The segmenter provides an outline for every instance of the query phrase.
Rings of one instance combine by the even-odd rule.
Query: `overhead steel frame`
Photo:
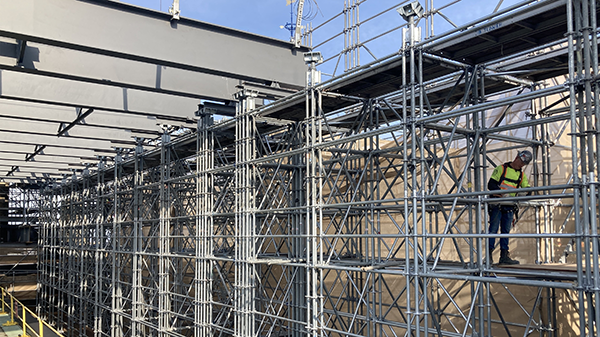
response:
[[[159,153],[136,151],[134,159],[116,160],[115,168],[99,170],[93,198],[85,177],[48,189],[44,200],[48,222],[44,226],[40,308],[53,322],[75,335],[83,326],[92,327],[95,335],[231,335],[242,336],[265,335],[432,335],[445,336],[538,333],[556,337],[560,291],[575,299],[569,311],[579,318],[580,336],[596,336],[598,318],[598,166],[597,157],[588,157],[598,145],[598,89],[593,74],[597,74],[596,1],[558,1],[569,9],[567,36],[569,69],[567,84],[531,90],[505,97],[489,94],[489,78],[508,80],[510,91],[532,83],[489,71],[495,64],[460,64],[449,59],[439,61],[458,69],[445,79],[424,80],[424,62],[432,58],[426,50],[438,40],[404,47],[399,58],[402,77],[400,90],[365,98],[331,92],[332,83],[319,84],[317,71],[311,65],[305,92],[253,110],[253,91],[241,91],[235,118],[214,124],[211,114],[200,114],[197,134],[177,142],[164,135]],[[510,237],[544,245],[561,238],[574,240],[576,273],[496,268],[486,257],[486,209],[491,202],[485,187],[489,167],[495,165],[493,156],[502,151],[488,144],[493,140],[516,143],[511,149],[533,146],[537,161],[532,177],[534,196],[513,198],[530,204],[537,220],[551,216],[552,200],[561,198],[571,203],[564,221],[577,227],[559,233],[536,226],[537,233],[514,233]],[[549,128],[555,124],[570,127],[573,179],[563,183],[551,177]],[[568,112],[554,104],[531,104],[532,118],[515,123],[502,122],[516,103],[550,99],[556,94],[565,94]],[[274,115],[301,96],[306,114],[287,120]],[[505,131],[531,129],[541,136],[537,139],[506,135]],[[462,93],[430,103],[434,94],[444,88]],[[357,102],[341,109],[328,108],[323,99]],[[94,229],[87,256],[82,232],[86,225]],[[180,156],[189,139],[196,140],[197,152]],[[92,272],[97,281],[92,289],[80,288]],[[533,290],[532,302],[521,301],[519,293]],[[67,317],[73,312],[87,310],[94,315]],[[452,150],[458,140],[464,142],[464,152]],[[548,252],[536,260],[553,259],[553,250]],[[518,317],[510,316],[516,307],[524,313]],[[490,119],[496,108],[501,110],[498,119]],[[512,301],[501,301],[498,291]],[[95,201],[89,208],[83,200]]]
[[[87,164],[94,164],[99,156],[114,157],[116,148],[134,149],[137,139],[152,139],[160,135],[160,125],[170,125],[195,128],[194,112],[201,100],[230,102],[238,84],[251,82],[258,86],[285,88],[292,92],[303,88],[304,67],[301,58],[305,47],[274,39],[184,18],[173,21],[171,15],[111,0],[73,1],[69,0],[23,1],[17,5],[10,1],[0,0],[3,11],[0,15],[0,121],[4,126],[0,133],[0,171],[5,169],[8,181],[31,181],[59,179],[74,169],[79,175]],[[135,34],[141,26],[146,34]],[[189,44],[188,41],[203,41],[199,44]],[[97,21],[98,25],[90,26],[90,21]],[[19,137],[26,131],[29,137]],[[29,83],[36,83],[34,91]]]

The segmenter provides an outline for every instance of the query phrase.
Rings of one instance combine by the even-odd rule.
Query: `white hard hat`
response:
[[[531,152],[527,150],[524,150],[520,152],[519,151],[518,156],[524,164],[529,164],[531,161],[533,157],[532,153]]]

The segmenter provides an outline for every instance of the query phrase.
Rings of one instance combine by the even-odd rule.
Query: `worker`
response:
[[[519,188],[526,188],[530,186],[526,176],[522,170],[524,166],[530,163],[532,159],[532,154],[529,150],[524,150],[519,152],[514,160],[500,165],[495,168],[488,182],[488,188],[490,191],[497,190],[510,191]],[[508,234],[513,226],[513,217],[518,211],[516,204],[490,204],[488,209],[489,213],[489,234],[497,234],[499,227],[502,234]],[[506,264],[513,265],[521,263],[510,257],[509,248],[509,239],[503,236],[500,240],[501,255],[500,255],[499,264]],[[497,194],[493,194],[491,198],[512,197],[517,195],[516,191]],[[489,253],[490,259],[493,264],[492,253],[495,248],[495,238],[489,237]]]

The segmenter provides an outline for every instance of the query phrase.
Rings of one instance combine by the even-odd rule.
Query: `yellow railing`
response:
[[[7,291],[2,287],[0,287],[1,293],[2,293],[0,314],[6,314],[5,308],[10,309],[10,320],[2,325],[5,326],[13,326],[18,324],[15,320],[15,315],[22,323],[23,332],[20,337],[29,337],[33,336],[38,337],[43,337],[44,326],[51,330],[60,337],[64,336],[39,317],[32,311],[15,298]],[[27,312],[38,321],[39,334],[26,322],[26,316]],[[10,297],[10,306],[6,303],[5,299],[6,295]],[[21,311],[21,317],[19,315]],[[32,334],[28,334],[29,331]]]

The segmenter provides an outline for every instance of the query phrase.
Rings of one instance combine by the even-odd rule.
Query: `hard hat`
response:
[[[524,164],[529,164],[531,161],[533,157],[532,153],[531,152],[527,150],[524,150],[520,152],[519,151],[518,156]]]

